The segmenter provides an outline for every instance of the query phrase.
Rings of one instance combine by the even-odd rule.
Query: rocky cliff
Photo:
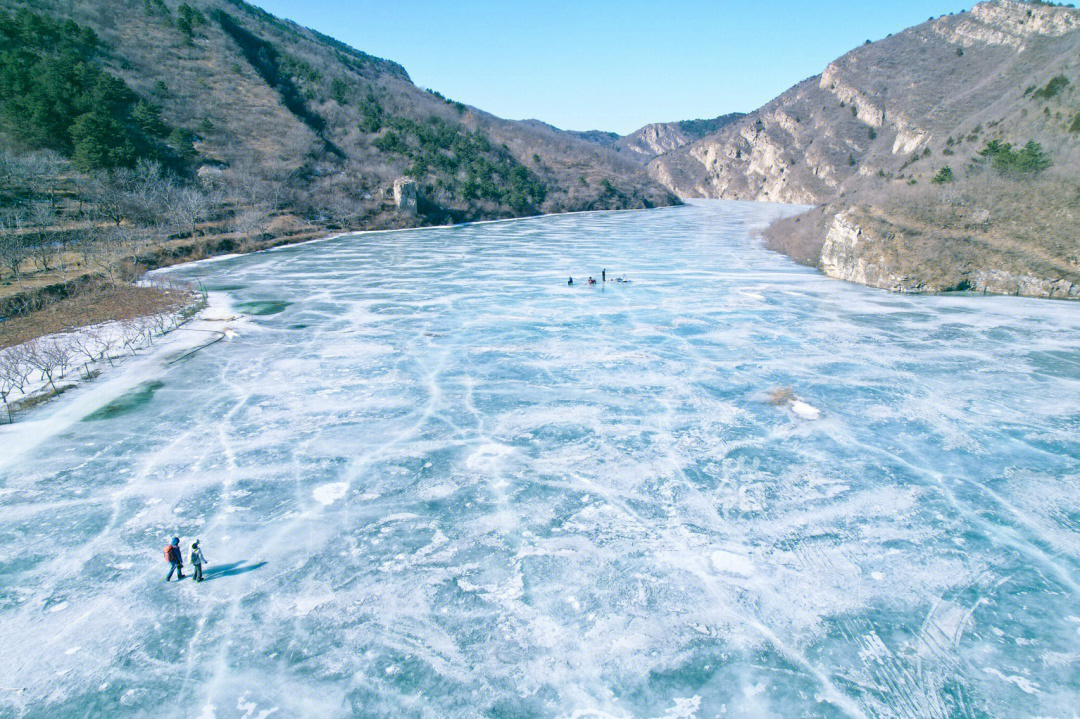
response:
[[[992,280],[994,271],[1025,278],[1030,267],[1054,265],[1062,276],[1039,277],[1057,288],[1048,294],[1063,296],[1057,281],[1077,282],[1078,212],[1068,191],[1052,203],[1045,198],[1061,185],[1080,185],[1080,13],[1076,9],[1005,0],[977,4],[972,11],[940,17],[852,51],[759,109],[705,137],[653,159],[648,167],[653,177],[680,195],[835,205],[833,213],[848,217],[853,209],[897,225],[895,234],[905,236],[904,227],[923,227],[932,215],[945,247],[940,253],[956,276],[968,278],[966,286],[1038,294],[1037,283]],[[889,288],[932,289],[931,269],[913,266],[900,273],[888,269],[891,252],[866,241],[852,242],[844,221],[838,220],[831,231],[833,252],[822,252],[822,268],[835,276]],[[973,228],[949,224],[949,202],[976,211],[1011,206],[1009,215],[1027,217],[1030,227],[1048,228],[1029,251],[1016,247],[1017,234],[1007,221]],[[1045,154],[1050,167],[1034,164],[1030,173],[1011,172],[986,151],[992,141],[1018,148],[1033,140]],[[944,251],[965,232],[978,234],[982,260],[1007,255],[1009,268],[958,264],[973,253]],[[924,189],[936,179],[935,192]]]

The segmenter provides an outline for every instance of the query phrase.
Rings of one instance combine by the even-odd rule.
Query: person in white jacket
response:
[[[190,559],[190,563],[193,567],[194,575],[194,581],[201,582],[203,579],[202,565],[209,563],[204,556],[199,545],[199,541],[195,540],[191,546]]]

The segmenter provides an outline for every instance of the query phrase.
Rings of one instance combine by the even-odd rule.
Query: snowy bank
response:
[[[65,401],[27,410],[27,418],[0,425],[0,469],[13,464],[20,456],[136,387],[165,373],[169,364],[204,346],[234,336],[244,323],[244,317],[233,310],[227,293],[209,292],[205,307],[189,318],[173,312],[174,323],[163,317],[140,318],[134,321],[105,323],[44,337],[0,351],[0,372],[14,372],[10,367],[21,354],[23,363],[30,362],[30,372],[21,386],[4,385],[8,402],[14,404],[21,400],[52,400],[54,387],[62,391]],[[69,352],[67,359],[46,373],[33,364],[41,360],[25,358],[32,351],[45,355]]]

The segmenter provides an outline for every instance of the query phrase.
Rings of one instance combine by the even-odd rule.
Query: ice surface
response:
[[[140,360],[27,415],[33,435],[0,429],[0,716],[290,717],[294,716],[681,717],[750,716],[876,717],[1075,716],[1080,691],[1080,306],[1019,298],[897,295],[830,280],[759,248],[751,231],[788,207],[697,201],[689,207],[633,213],[601,213],[348,237],[176,269],[262,311],[232,337],[173,364]],[[172,535],[200,539],[209,560],[206,583],[166,583],[162,547]],[[125,411],[82,422],[119,394],[155,382],[151,400]],[[765,402],[771,389],[788,386],[816,417]],[[632,283],[565,286],[606,269]]]

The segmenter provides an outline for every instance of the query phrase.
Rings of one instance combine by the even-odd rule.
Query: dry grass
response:
[[[1080,183],[1069,167],[1058,167],[1040,176],[1017,179],[1004,178],[989,170],[970,170],[955,184],[906,186],[857,196],[861,214],[885,230],[879,234],[887,238],[892,232],[907,237],[905,262],[915,273],[936,271],[959,273],[964,269],[998,269],[1021,275],[1027,274],[1080,282]]]
[[[794,398],[793,388],[789,386],[782,386],[770,390],[767,400],[767,403],[773,406],[780,406],[791,402]]]
[[[144,287],[124,283],[112,284],[99,283],[72,297],[57,301],[29,315],[10,318],[0,323],[0,349],[22,343],[40,336],[68,331],[84,326],[174,311],[192,303],[191,291],[178,287]]]
[[[821,206],[796,216],[779,219],[770,224],[762,233],[767,248],[785,254],[801,264],[813,267],[819,265],[822,246],[832,217],[826,206]]]

